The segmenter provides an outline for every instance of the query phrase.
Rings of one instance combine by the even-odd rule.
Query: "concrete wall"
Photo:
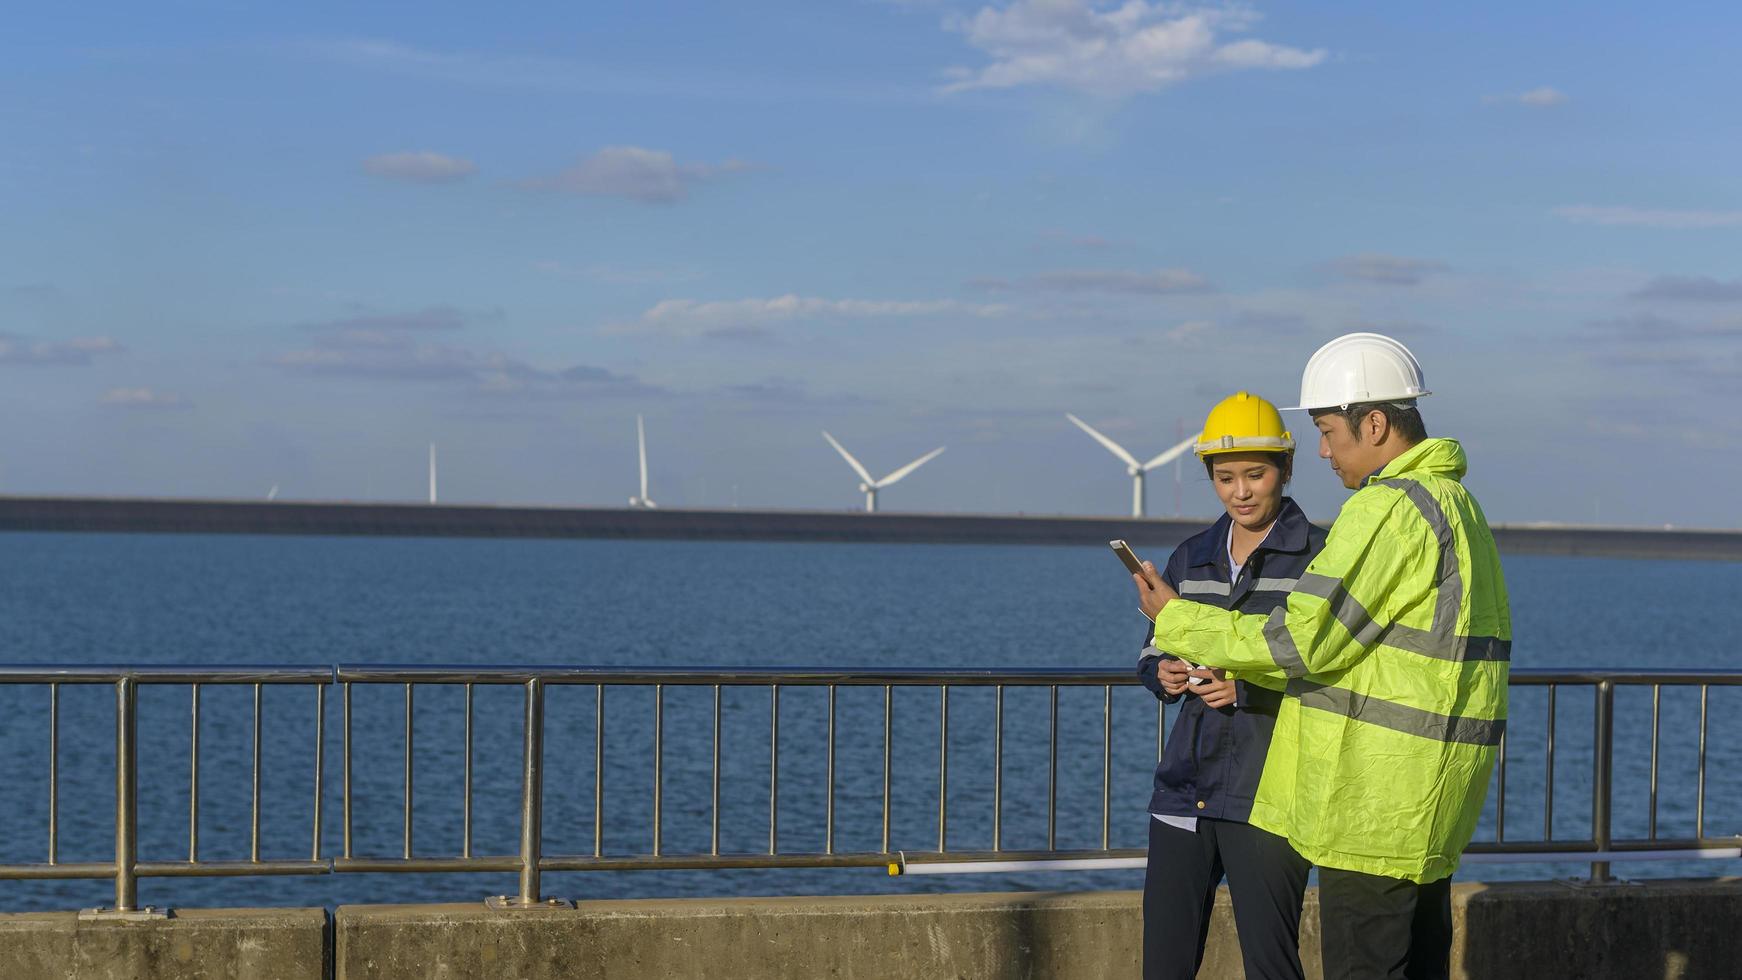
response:
[[[0,976],[8,980],[301,980],[321,980],[329,974],[329,921],[325,909],[277,909],[183,910],[166,919],[137,921],[80,919],[76,912],[33,913],[0,915]]]
[[[186,910],[169,919],[143,922],[86,921],[69,912],[0,916],[0,978],[181,980],[193,978],[387,980],[594,978],[797,978],[950,980],[1137,977],[1141,937],[1139,896],[1136,892],[586,902],[570,911],[497,912],[481,905],[347,906],[328,916],[320,909]],[[1586,886],[1555,882],[1457,886],[1454,890],[1454,977],[1466,978],[1624,977],[1677,979],[1742,976],[1742,878]],[[1200,977],[1228,979],[1243,975],[1226,892],[1222,893]],[[1309,978],[1320,978],[1316,894],[1309,892],[1302,930],[1302,951]]]
[[[503,915],[472,906],[346,906],[335,913],[335,976],[341,980],[499,976],[531,978],[912,978],[1102,978],[1138,976],[1141,940],[1140,897],[1135,891],[1084,894],[1011,894],[595,902],[571,911]],[[1454,977],[1479,979],[1517,977],[1732,978],[1742,973],[1742,880],[1584,886],[1553,882],[1454,887]],[[1222,892],[1200,977],[1237,978],[1243,976],[1228,896]],[[1302,954],[1309,978],[1321,978],[1316,892],[1309,892],[1302,925]]]

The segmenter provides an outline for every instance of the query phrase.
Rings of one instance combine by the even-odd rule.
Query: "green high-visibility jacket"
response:
[[[1427,883],[1451,875],[1475,829],[1505,724],[1511,632],[1507,594],[1491,530],[1478,504],[1460,482],[1467,469],[1465,453],[1453,439],[1427,439],[1394,460],[1348,499],[1330,530],[1325,547],[1294,586],[1285,605],[1267,616],[1238,613],[1182,599],[1169,602],[1155,621],[1155,645],[1163,651],[1286,691],[1249,822],[1284,837],[1313,864]]]

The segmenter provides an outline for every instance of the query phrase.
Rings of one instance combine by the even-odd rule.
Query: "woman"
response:
[[[1308,866],[1283,839],[1247,823],[1282,693],[1192,666],[1150,646],[1139,660],[1138,671],[1145,685],[1170,704],[1185,698],[1155,776],[1144,900],[1144,978],[1193,977],[1202,959],[1217,888],[1227,876],[1247,978],[1301,978],[1297,933]],[[1242,391],[1219,403],[1208,416],[1195,449],[1226,512],[1211,527],[1179,545],[1161,575],[1182,597],[1262,615],[1285,604],[1288,592],[1324,544],[1324,535],[1283,492],[1291,475],[1294,443],[1272,403]]]

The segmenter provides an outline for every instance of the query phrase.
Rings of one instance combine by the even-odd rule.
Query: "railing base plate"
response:
[[[572,901],[553,898],[531,901],[525,901],[517,896],[493,896],[485,900],[486,907],[493,910],[518,911],[548,911],[571,910],[575,907]]]
[[[147,907],[128,910],[119,910],[111,908],[89,908],[80,910],[77,917],[79,921],[155,921],[173,917],[173,911],[169,908]]]

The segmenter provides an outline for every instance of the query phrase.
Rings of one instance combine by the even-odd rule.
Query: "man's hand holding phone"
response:
[[[1176,592],[1162,579],[1152,563],[1144,561],[1142,573],[1134,574],[1133,578],[1138,590],[1140,602],[1140,609],[1144,615],[1153,621],[1169,601],[1178,597]]]
[[[1146,617],[1153,621],[1168,601],[1178,596],[1163,579],[1152,562],[1139,560],[1125,540],[1113,540],[1108,544],[1132,574],[1139,593],[1140,609]]]

